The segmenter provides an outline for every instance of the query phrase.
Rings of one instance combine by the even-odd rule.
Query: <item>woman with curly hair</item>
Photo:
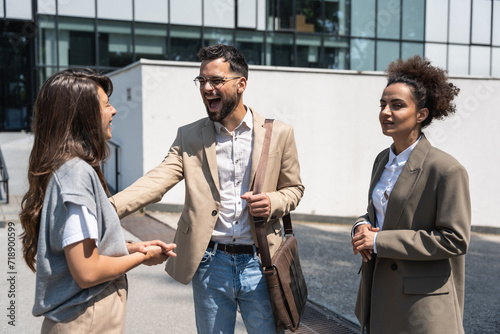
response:
[[[105,141],[111,139],[111,122],[116,110],[108,103],[113,87],[110,79],[87,70],[73,70],[69,69],[54,74],[42,86],[35,102],[33,125],[34,142],[30,157],[28,170],[29,190],[23,197],[20,218],[24,231],[22,238],[24,259],[29,267],[36,272],[36,288],[33,315],[44,316],[41,333],[124,333],[127,287],[125,272],[140,264],[154,265],[162,263],[170,256],[176,256],[171,250],[176,246],[157,240],[126,245],[117,213],[107,198],[107,188],[100,165],[107,155],[107,147]]]
[[[362,274],[355,311],[362,328],[371,334],[400,333],[463,333],[464,285],[464,257],[470,241],[471,210],[467,172],[461,164],[450,155],[432,146],[421,131],[435,119],[441,119],[455,112],[455,106],[452,102],[460,90],[448,81],[446,72],[431,65],[428,60],[415,56],[405,61],[398,60],[390,64],[387,70],[388,82],[380,100],[380,110],[379,119],[383,134],[392,137],[393,144],[378,155],[374,162],[369,193],[367,213],[359,218],[353,227],[352,246],[355,254],[360,253],[363,260],[361,270]]]

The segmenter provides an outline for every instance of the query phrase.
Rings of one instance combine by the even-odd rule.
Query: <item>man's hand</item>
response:
[[[241,199],[246,200],[249,211],[252,216],[257,217],[262,217],[266,218],[270,215],[271,209],[271,205],[269,197],[265,193],[261,193],[254,196],[252,192],[248,192],[241,196]]]
[[[153,240],[151,241],[145,241],[134,243],[127,243],[127,248],[130,254],[137,252],[141,252],[142,253],[147,254],[152,246],[158,246],[163,254],[164,254],[168,257],[176,257],[176,255],[173,251],[176,247],[174,243],[168,244],[160,240]]]
[[[376,228],[369,224],[362,224],[357,226],[355,230],[355,234],[351,241],[353,248],[354,255],[359,253],[362,257],[364,262],[367,262],[372,259],[371,254],[373,253],[374,245],[374,241],[375,233],[379,231],[379,228]]]

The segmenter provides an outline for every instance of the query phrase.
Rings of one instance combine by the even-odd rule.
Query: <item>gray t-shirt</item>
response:
[[[54,321],[59,322],[65,320],[91,304],[95,297],[107,287],[111,282],[104,283],[85,289],[80,288],[71,275],[67,263],[62,245],[62,235],[68,215],[67,204],[69,202],[85,206],[96,217],[99,237],[98,249],[99,255],[112,256],[122,256],[128,254],[119,219],[113,207],[110,203],[95,171],[89,164],[78,158],[73,158],[62,165],[52,176],[47,186],[41,216],[37,255],[37,262],[35,302],[32,312],[34,316],[42,315]]]

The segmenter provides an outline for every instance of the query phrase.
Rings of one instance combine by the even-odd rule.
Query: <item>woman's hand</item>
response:
[[[176,255],[173,251],[176,247],[174,243],[168,244],[160,240],[153,240],[151,241],[146,241],[134,243],[127,243],[127,248],[130,254],[137,252],[142,253],[146,255],[146,259],[144,260],[143,264],[150,266],[160,264],[166,261],[170,257],[176,257]]]
[[[172,250],[177,246],[174,244],[167,244],[158,240],[127,244],[127,248],[131,254],[117,257],[100,255],[97,248],[94,240],[88,238],[65,247],[64,250],[69,269],[73,278],[82,289],[88,288],[117,278],[133,268],[141,264],[152,265],[159,264],[167,260],[170,256],[175,257],[176,255]]]
[[[362,257],[364,262],[367,262],[372,259],[371,254],[373,253],[374,245],[374,241],[375,235],[379,230],[379,228],[376,228],[369,224],[362,224],[357,226],[355,230],[355,234],[351,241],[353,248],[354,255],[360,253]]]

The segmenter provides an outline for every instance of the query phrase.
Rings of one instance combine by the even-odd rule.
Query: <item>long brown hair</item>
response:
[[[34,105],[32,128],[34,139],[34,144],[30,155],[28,173],[29,189],[22,199],[20,217],[21,223],[24,231],[21,236],[23,247],[23,256],[31,270],[36,271],[35,267],[39,233],[40,219],[46,188],[53,173],[65,162],[73,158],[78,157],[90,164],[96,171],[103,187],[107,189],[103,174],[100,168],[100,164],[108,155],[107,147],[102,129],[102,124],[98,92],[98,87],[102,88],[109,97],[112,93],[113,87],[109,78],[85,69],[67,69],[54,74],[42,85]]]

